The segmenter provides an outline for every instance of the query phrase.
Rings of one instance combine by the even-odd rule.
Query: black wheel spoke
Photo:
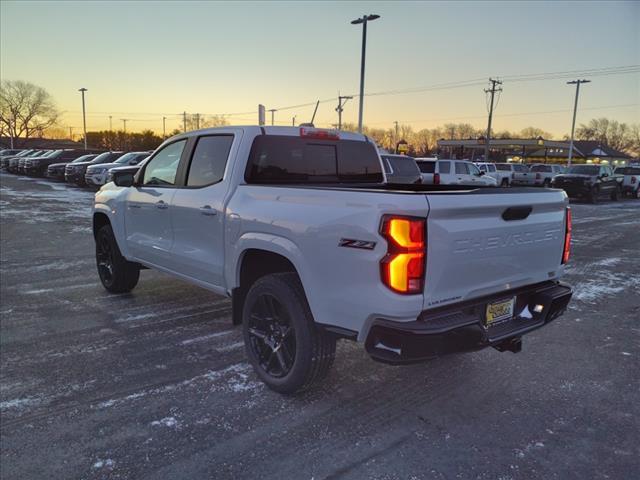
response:
[[[267,334],[255,328],[249,328],[249,333],[264,342],[266,340],[267,336]]]
[[[262,294],[256,299],[251,308],[247,329],[250,339],[249,345],[255,355],[262,370],[271,376],[278,378],[286,376],[291,369],[295,360],[295,338],[292,334],[293,329],[286,311],[275,296],[268,294]]]

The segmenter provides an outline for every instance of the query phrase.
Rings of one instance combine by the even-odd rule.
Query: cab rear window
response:
[[[421,161],[422,162],[417,162],[417,164],[421,173],[435,173],[435,162]]]
[[[273,183],[280,184],[303,183],[381,183],[383,179],[381,164],[375,147],[370,142],[347,140],[331,141],[310,139],[292,136],[262,135],[254,139],[244,179],[249,183]]]

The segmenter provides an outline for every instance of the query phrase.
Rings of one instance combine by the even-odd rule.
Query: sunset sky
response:
[[[276,109],[358,92],[362,27],[350,25],[351,19],[374,12],[382,17],[369,25],[365,92],[372,93],[478,80],[473,86],[390,95],[369,96],[365,100],[365,125],[390,128],[396,120],[418,129],[450,122],[467,122],[479,127],[486,126],[485,84],[489,77],[506,76],[496,113],[494,129],[518,130],[531,124],[559,136],[569,131],[574,90],[564,79],[518,82],[506,80],[513,75],[580,70],[640,64],[640,2],[319,2],[112,2],[4,1],[0,2],[1,79],[26,80],[48,89],[64,114],[62,126],[82,127],[79,87],[87,87],[88,130],[108,129],[111,114],[114,128],[122,128],[121,118],[128,118],[127,130],[162,129],[162,116],[167,116],[167,130],[180,126],[179,112],[208,114],[243,113],[228,118],[236,124],[257,123],[257,103]],[[640,121],[640,73],[594,76],[581,92],[578,122],[604,116],[631,123]],[[295,114],[298,122],[310,120],[313,105],[277,111],[275,122],[288,125]],[[321,103],[315,123],[326,126],[337,121],[334,102]],[[345,106],[344,121],[357,122],[357,98]]]

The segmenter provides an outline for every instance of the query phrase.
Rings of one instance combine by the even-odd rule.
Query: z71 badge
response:
[[[376,242],[352,239],[348,239],[342,238],[344,239],[340,239],[339,244],[340,247],[345,247],[363,249],[372,250],[376,247]]]

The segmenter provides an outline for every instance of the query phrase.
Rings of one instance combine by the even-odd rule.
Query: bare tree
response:
[[[581,124],[576,130],[576,137],[581,140],[588,140],[597,141],[601,143],[617,150],[626,151],[632,148],[633,141],[632,140],[633,135],[632,130],[627,124],[605,118],[591,119],[588,124]]]
[[[55,124],[59,116],[53,100],[49,93],[41,87],[28,82],[20,81],[2,80],[0,88],[0,122],[3,126],[3,130],[7,132],[13,142],[20,138],[28,138],[34,136],[42,136],[43,132]]]
[[[539,137],[546,139],[550,139],[554,136],[548,132],[536,127],[526,127],[520,131],[519,136],[525,139],[535,139]]]

